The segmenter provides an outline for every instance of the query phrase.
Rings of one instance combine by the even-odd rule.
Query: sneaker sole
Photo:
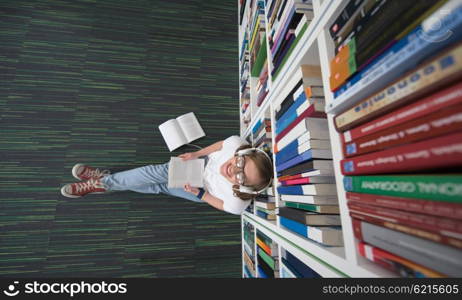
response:
[[[79,198],[82,196],[71,195],[73,194],[69,194],[65,191],[65,187],[67,186],[63,186],[61,189],[61,194],[66,197],[71,198]]]
[[[82,178],[78,177],[77,172],[78,168],[80,168],[80,167],[85,165],[81,164],[76,164],[72,169],[72,173],[73,177],[79,180],[83,180]]]

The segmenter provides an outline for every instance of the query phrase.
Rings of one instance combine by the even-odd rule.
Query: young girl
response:
[[[141,193],[162,193],[197,202],[205,202],[217,209],[234,214],[240,214],[244,211],[256,194],[270,185],[272,180],[273,170],[271,160],[267,154],[260,150],[252,148],[238,136],[232,136],[222,141],[217,142],[201,150],[180,155],[183,160],[195,159],[204,156],[208,156],[204,172],[204,182],[205,190],[185,185],[184,189],[172,188],[167,188],[168,178],[168,163],[155,165],[150,165],[109,175],[108,169],[103,171],[81,164],[75,165],[72,170],[73,176],[83,182],[68,184],[61,188],[61,192],[65,197],[77,198],[92,193],[103,193],[109,191],[118,191],[129,190]]]

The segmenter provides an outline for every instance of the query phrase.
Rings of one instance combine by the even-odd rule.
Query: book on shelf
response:
[[[345,156],[350,157],[364,154],[398,146],[444,135],[462,130],[462,104],[447,107],[433,113],[401,124],[358,139],[349,143],[343,143],[343,149]]]
[[[279,217],[281,226],[308,239],[316,242],[326,246],[343,246],[343,239],[341,227],[335,226],[310,226],[288,219],[281,216]]]
[[[344,176],[344,189],[349,192],[372,194],[397,197],[410,198],[415,198],[425,200],[450,202],[459,204],[462,203],[462,176],[459,174],[413,174],[409,175],[396,175]]]
[[[440,53],[428,61],[423,63],[381,90],[369,96],[354,106],[335,116],[334,121],[336,129],[340,132],[347,130],[371,120],[376,117],[385,113],[389,112],[395,108],[401,106],[421,97],[427,96],[434,91],[462,79],[462,42],[454,47]],[[444,96],[440,98],[439,92],[434,100],[444,101]],[[454,90],[451,90],[447,97],[455,98],[452,93],[458,93]],[[353,138],[353,132],[357,133],[359,131],[351,129]],[[380,117],[379,120],[384,120]]]
[[[334,184],[335,182],[335,177],[333,176],[315,176],[311,177],[305,177],[294,179],[279,181],[282,186],[300,185],[307,184],[325,183]]]
[[[281,278],[301,278],[301,276],[292,270],[287,264],[286,260],[283,257],[281,260],[280,271],[281,269]]]
[[[366,244],[362,242],[358,242],[358,251],[360,255],[388,269],[389,270],[394,272],[402,277],[421,278],[441,278],[446,276],[442,274],[423,266],[389,252],[373,246]]]
[[[315,226],[341,226],[340,215],[336,214],[322,214],[286,207],[280,207],[278,215],[283,217],[306,225]]]
[[[253,276],[251,277],[255,277],[255,265],[253,261],[248,255],[245,251],[243,252],[244,262],[246,265],[250,274]]]
[[[389,221],[382,218],[371,215],[363,214],[352,211],[350,214],[351,217],[360,220],[383,227],[415,236],[435,242],[462,249],[462,243],[461,234],[455,234],[456,237],[448,236],[447,234],[443,234],[441,230],[436,229],[432,228],[425,228],[409,224],[399,223],[395,222],[396,220]]]
[[[265,252],[262,248],[258,247],[258,254],[261,258],[273,271],[277,269],[278,267],[278,260],[275,260],[275,258]]]
[[[305,185],[283,186],[279,186],[277,189],[279,194],[292,195],[305,195],[332,196],[337,195],[335,184],[303,184]]]
[[[270,239],[261,235],[259,231],[257,234],[257,245],[262,249],[269,255],[275,257],[277,256],[278,252],[278,245]]]
[[[294,166],[307,161],[317,159],[332,159],[332,154],[331,150],[314,149],[310,149],[300,154],[283,162],[278,162],[280,161],[276,160],[276,172],[280,172]]]
[[[270,267],[270,266],[259,254],[257,257],[257,263],[259,270],[259,277],[264,278],[274,278],[274,269]]]
[[[395,147],[377,152],[357,156],[341,160],[341,168],[342,174],[347,175],[377,174],[418,171],[456,167],[462,165],[462,131],[442,136]]]
[[[309,101],[308,102],[304,92],[294,103],[285,114],[281,116],[281,117],[276,123],[276,129],[274,133],[279,134],[291,124],[299,116],[306,110],[311,106],[314,105],[314,111],[324,113],[324,108],[325,104],[324,101],[320,101],[312,102]]]
[[[268,210],[274,209],[276,208],[275,203],[276,202],[266,202],[258,201],[254,201],[255,205],[258,209],[258,207],[265,209],[269,209]]]
[[[180,147],[204,136],[206,136],[198,120],[193,112],[189,112],[178,117],[164,122],[158,126],[160,132],[170,152]]]
[[[275,202],[276,199],[275,196],[269,195],[260,194],[258,195],[257,195],[255,199],[256,201],[265,202]]]
[[[462,4],[457,0],[450,0],[427,18],[416,28],[371,62],[362,70],[353,76],[334,93],[335,100],[326,106],[326,112],[331,113],[337,113],[341,110],[349,106],[355,105],[358,101],[383,88],[402,74],[416,66],[423,60],[460,40],[462,23]],[[435,42],[435,38],[444,36],[445,34],[447,38],[439,42]],[[435,21],[442,22],[440,27],[433,26]],[[452,35],[446,34],[451,31]]]
[[[331,150],[331,145],[329,140],[323,140],[309,139],[311,133],[307,132],[296,139],[275,154],[275,160],[282,163],[303,153],[311,149],[316,150]],[[300,144],[300,141],[304,142]]]
[[[265,211],[258,207],[257,207],[256,211],[256,215],[263,219],[270,221],[272,221],[276,220],[276,214],[274,213],[268,213],[268,210]]]
[[[335,176],[334,172],[332,167],[332,169],[312,170],[310,170],[306,172],[302,172],[297,174],[280,176],[278,177],[278,181],[282,181],[291,180],[309,177],[318,176]]]
[[[281,194],[280,197],[281,201],[292,202],[309,204],[320,205],[338,205],[338,199],[336,195],[335,196],[331,195],[325,196],[302,195],[291,195]]]
[[[316,139],[327,140],[329,139],[328,124],[327,119],[323,118],[309,117],[310,116],[304,117],[305,115],[309,115],[309,113],[304,113],[300,116],[282,132],[276,136],[275,140],[278,149],[282,149],[301,136],[309,131],[309,139]],[[309,111],[314,111],[314,104],[306,110]]]
[[[421,199],[388,196],[371,194],[360,193],[346,192],[346,198],[349,202],[362,204],[383,207],[429,215],[461,220],[462,220],[462,205],[454,203],[439,201],[432,201]]]
[[[337,18],[332,24],[329,28],[329,32],[332,38],[334,39],[342,33],[342,31],[348,30],[349,25],[359,19],[364,16],[364,12],[362,9],[366,4],[370,3],[374,4],[377,0],[354,0],[348,2],[347,6],[343,9]],[[368,4],[371,6],[373,5]]]
[[[299,174],[312,171],[319,170],[324,173],[328,174],[329,170],[333,170],[333,165],[332,160],[310,160],[312,161],[307,161],[289,168],[277,173],[278,178],[282,176]],[[332,171],[329,172],[333,173]]]
[[[355,236],[358,240],[392,253],[399,256],[448,276],[459,277],[462,275],[462,251],[459,249],[424,239],[359,220],[352,218],[353,227]]]
[[[312,204],[296,202],[285,201],[283,206],[300,209],[319,213],[332,214],[338,214],[340,213],[338,205],[330,205],[324,204],[320,205],[316,204]]]
[[[311,268],[304,263],[294,255],[285,249],[281,247],[281,260],[284,265],[288,268],[289,268],[291,272],[299,278],[320,278],[321,276]]]

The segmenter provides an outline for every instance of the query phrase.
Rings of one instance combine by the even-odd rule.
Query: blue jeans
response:
[[[108,191],[123,191],[128,190],[142,193],[157,194],[161,193],[190,200],[196,202],[205,202],[191,193],[185,191],[181,188],[167,188],[168,178],[168,163],[164,164],[150,165],[112,174],[105,177],[100,180],[105,186]]]

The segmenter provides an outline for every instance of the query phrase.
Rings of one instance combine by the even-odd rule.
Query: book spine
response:
[[[460,220],[462,220],[462,206],[459,204],[444,202],[432,201],[420,199],[387,196],[370,194],[347,192],[346,195],[347,200],[354,203],[359,203],[367,205],[371,205],[412,212],[431,215]]]
[[[332,38],[335,38],[337,33],[342,30],[342,29],[345,25],[351,18],[354,13],[361,7],[364,1],[365,0],[353,0],[355,1],[350,1],[339,16],[334,22],[329,29],[330,34]]]
[[[281,163],[286,161],[298,155],[298,150],[299,144],[298,139],[297,139],[290,143],[284,148],[276,153],[275,157],[276,161],[276,163]]]
[[[386,129],[424,116],[435,112],[446,107],[462,103],[462,83],[458,83],[439,92],[433,94],[418,101],[391,112],[381,117],[377,118],[345,132],[342,135],[342,139],[346,142],[350,142],[369,135]],[[461,65],[461,72],[462,70],[462,63]]]
[[[300,178],[289,180],[281,181],[279,182],[283,185],[281,186],[287,186],[296,185],[307,184],[311,183],[309,177],[304,177],[306,178]]]
[[[462,240],[445,235],[431,229],[425,228],[421,228],[410,225],[392,222],[387,222],[386,220],[366,214],[363,214],[354,212],[350,212],[350,216],[353,218],[377,225],[383,227],[401,232],[415,236],[435,242],[462,249]]]
[[[364,242],[390,252],[421,265],[450,276],[460,277],[462,274],[462,252],[458,249],[416,237],[365,222],[353,219],[353,226],[356,237]]]
[[[334,93],[334,98],[339,98],[327,105],[326,110],[329,113],[336,113],[350,105],[356,104],[359,100],[384,87],[397,78],[396,77],[412,68],[422,60],[444,48],[459,40],[462,33],[459,28],[462,26],[462,4],[450,1],[444,5],[430,16],[420,25],[376,59],[360,72],[355,75]],[[456,33],[437,43],[433,42],[428,36],[442,36],[448,32]],[[428,23],[435,17],[441,21],[442,26],[435,30],[435,28],[431,29]],[[447,13],[449,8],[450,13],[441,18],[443,11]],[[414,58],[419,56],[420,60]]]
[[[382,114],[398,106],[414,99],[439,87],[444,84],[449,84],[460,77],[462,72],[462,45],[459,45],[434,59],[428,63],[424,64],[396,81],[384,89],[360,102],[353,107],[338,115],[334,119],[334,123],[338,131],[342,132],[356,125],[364,123],[379,114]],[[377,120],[377,123],[365,124],[358,129],[354,129],[354,135],[361,134],[361,130],[386,120],[382,117]],[[441,97],[439,101],[444,101],[444,92],[437,93],[437,98]],[[456,90],[452,90],[448,95],[457,96],[450,94]],[[456,89],[460,89],[459,85]]]
[[[295,85],[288,93],[287,95],[281,103],[279,109],[276,109],[275,117],[277,121],[278,120],[279,120],[282,115],[289,109],[295,100],[293,97],[293,95],[296,91],[302,84],[303,82],[301,78]]]
[[[429,115],[399,125],[356,140],[350,143],[343,143],[343,150],[346,157],[350,157],[400,145],[419,141],[444,135],[462,129],[462,104],[456,106],[452,106]]]
[[[311,149],[310,149],[295,157],[289,160],[278,165],[277,163],[276,166],[276,171],[279,172],[280,172],[291,167],[308,160],[313,159],[313,153]]]
[[[276,125],[276,134],[278,134],[288,126],[291,122],[295,120],[297,116],[301,114],[301,113],[298,108],[307,100],[305,93],[302,93],[293,103],[287,111],[277,120]]]
[[[462,176],[458,175],[414,175],[410,176],[404,175],[368,176],[344,176],[344,187],[346,191],[351,192],[380,195],[397,197],[423,199],[424,200],[439,201],[457,203],[462,203]]]
[[[314,104],[310,106],[300,115],[286,128],[279,134],[276,137],[276,141],[275,139],[276,144],[278,142],[285,136],[297,125],[301,122],[304,118],[309,117],[325,118],[326,114],[322,112],[319,112],[315,110],[315,106]],[[284,147],[278,147],[281,149]]]
[[[395,172],[405,172],[416,171],[435,168],[441,168],[454,167],[462,165],[462,132],[451,134],[436,138],[431,139],[378,152],[359,156],[341,161],[342,174],[347,175],[376,174]]]
[[[356,214],[373,217],[390,223],[406,225],[434,232],[438,232],[442,235],[451,236],[462,240],[462,224],[460,221],[427,215],[418,214],[404,211],[394,210],[387,208],[357,204],[352,202],[348,202],[349,211]]]

